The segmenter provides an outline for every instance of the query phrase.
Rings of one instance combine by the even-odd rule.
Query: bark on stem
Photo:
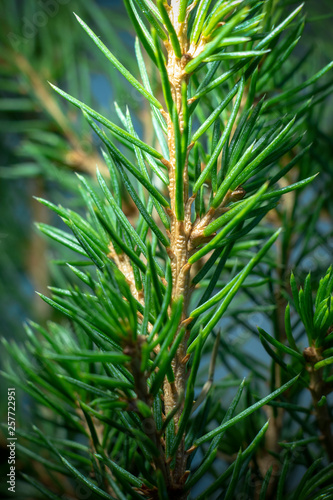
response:
[[[189,281],[190,277],[188,260],[189,256],[188,244],[192,227],[191,220],[191,200],[189,200],[188,183],[188,166],[186,157],[183,172],[183,195],[185,207],[184,220],[177,220],[175,213],[175,178],[176,160],[174,124],[171,116],[167,116],[168,134],[168,143],[170,159],[169,168],[169,192],[171,203],[170,220],[171,218],[169,257],[170,255],[173,284],[173,299],[183,295],[184,301],[182,320],[186,319],[190,292]],[[171,0],[171,5],[167,7],[169,15],[177,34],[183,56],[181,59],[177,58],[173,50],[171,43],[167,42],[166,46],[168,58],[167,65],[167,70],[179,121],[180,132],[183,133],[184,127],[181,92],[183,81],[187,83],[188,77],[184,70],[187,61],[186,54],[188,49],[187,30],[187,22],[178,23],[179,0]],[[171,365],[175,376],[175,382],[170,384],[166,378],[164,385],[164,403],[166,415],[176,407],[179,400],[179,395],[185,392],[186,378],[186,363],[184,359],[186,355],[188,335],[186,334]],[[177,498],[186,499],[187,495],[181,493],[186,477],[186,457],[183,438],[176,453],[176,462],[175,467],[171,472],[172,483],[171,487],[175,494],[179,491]],[[181,405],[174,417],[175,429],[177,433],[179,419],[183,409]],[[177,334],[182,326],[179,325]]]
[[[331,418],[326,404],[321,405],[320,403],[322,396],[327,396],[332,390],[331,385],[326,383],[323,379],[323,369],[316,370],[314,367],[316,363],[322,360],[321,350],[312,346],[304,349],[303,355],[308,364],[307,368],[310,378],[309,390],[310,390],[314,406],[315,414],[318,427],[321,433],[321,437],[323,444],[326,449],[329,460],[333,463],[333,437],[331,429]]]

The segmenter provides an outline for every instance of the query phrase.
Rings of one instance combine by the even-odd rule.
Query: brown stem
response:
[[[173,299],[183,296],[184,302],[181,322],[187,318],[187,309],[190,297],[190,267],[188,263],[189,255],[189,241],[192,227],[191,218],[191,205],[193,200],[189,200],[188,185],[188,166],[186,157],[183,172],[183,183],[184,189],[183,194],[185,207],[184,220],[177,220],[175,213],[175,176],[176,160],[174,124],[171,116],[167,116],[168,132],[168,143],[170,159],[169,164],[169,192],[171,203],[170,217],[171,221],[169,254],[171,262],[173,285]],[[167,70],[172,91],[174,104],[177,109],[180,131],[183,132],[184,127],[181,91],[183,83],[188,81],[188,76],[183,69],[187,61],[186,55],[188,50],[187,29],[187,20],[183,23],[178,23],[178,14],[179,0],[170,0],[169,15],[177,34],[183,56],[181,60],[177,58],[170,43],[166,43],[168,57]],[[179,420],[182,412],[182,407],[179,403],[180,394],[184,393],[186,384],[186,356],[188,333],[186,333],[171,364],[176,381],[170,383],[165,378],[164,387],[164,406],[166,415],[179,405],[178,411],[174,415],[175,430],[177,433]],[[176,464],[171,473],[173,497],[186,499],[188,495],[181,493],[182,487],[186,479],[186,456],[183,438],[176,453]],[[177,334],[182,326],[179,324]]]
[[[123,253],[117,254],[111,241],[109,244],[109,252],[108,257],[114,261],[118,268],[123,274],[130,288],[131,294],[144,306],[144,299],[143,290],[136,290],[133,268],[130,261],[129,257]]]
[[[152,398],[148,391],[147,381],[141,370],[141,352],[142,344],[146,341],[144,337],[139,337],[135,342],[127,344],[124,350],[124,353],[130,356],[131,360],[130,364],[131,366],[130,370],[134,377],[135,385],[135,390],[138,400],[143,401],[147,406],[152,407]],[[171,479],[170,472],[165,459],[165,456],[161,440],[153,418],[145,419],[139,411],[138,412],[143,424],[143,431],[147,434],[148,438],[152,440],[159,452],[157,456],[153,460],[153,468],[161,470],[168,488],[171,484]],[[154,492],[148,490],[147,493],[151,494]]]
[[[42,293],[47,293],[47,288],[49,281],[49,269],[46,256],[47,248],[47,243],[43,237],[37,232],[34,229],[31,233],[25,254],[26,262],[26,266],[29,277],[32,282],[34,289]],[[31,204],[32,218],[41,222],[48,222],[48,212],[45,206],[31,198]],[[35,313],[38,318],[44,321],[50,318],[50,312],[38,295],[36,293],[33,304]],[[34,195],[42,198],[45,197],[45,191],[44,180],[39,177],[34,179],[31,187]]]
[[[310,390],[314,406],[317,423],[319,429],[321,433],[321,437],[323,445],[325,448],[330,461],[333,462],[333,437],[331,427],[332,423],[327,404],[320,405],[320,400],[330,392],[332,391],[332,387],[327,384],[323,379],[323,369],[315,370],[314,365],[323,359],[320,350],[313,346],[304,349],[303,356],[308,363],[307,367],[310,377],[309,391]]]

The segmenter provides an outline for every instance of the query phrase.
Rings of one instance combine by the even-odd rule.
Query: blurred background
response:
[[[0,303],[1,335],[8,339],[17,339],[24,342],[25,334],[22,323],[29,318],[44,324],[50,319],[55,319],[58,315],[36,295],[35,290],[47,294],[47,285],[60,286],[66,281],[66,266],[61,263],[73,259],[73,255],[39,233],[34,226],[34,221],[57,225],[59,221],[42,205],[33,198],[38,196],[79,210],[78,184],[74,171],[94,176],[96,164],[103,170],[98,144],[78,110],[61,99],[46,82],[50,81],[103,114],[115,116],[114,100],[122,107],[127,104],[138,118],[136,129],[149,142],[150,130],[146,120],[147,112],[139,94],[117,77],[117,73],[100,53],[76,21],[73,12],[77,13],[101,38],[130,70],[133,74],[138,75],[133,48],[134,36],[121,0],[21,0],[0,0],[1,17],[0,26],[0,142]],[[306,177],[316,172],[322,172],[313,185],[303,194],[298,195],[296,208],[290,209],[286,202],[277,213],[277,224],[289,217],[296,236],[285,250],[284,271],[297,265],[300,280],[310,269],[318,280],[332,260],[333,238],[332,226],[333,170],[333,120],[331,91],[332,75],[319,84],[322,88],[318,102],[306,119],[304,144],[314,143],[311,150],[297,167]],[[307,23],[302,39],[280,83],[286,80],[288,85],[308,78],[333,59],[333,9],[331,0],[305,0]],[[18,420],[29,417],[29,398],[21,395]],[[4,441],[1,448],[3,461],[8,459]],[[1,404],[1,421],[5,420],[6,406]],[[299,3],[281,0],[281,4],[287,4],[292,8]],[[0,397],[5,398],[7,387],[2,387]],[[237,317],[238,326],[244,324],[241,317]],[[1,362],[4,367],[7,362],[1,354]],[[255,300],[249,291],[247,300]]]

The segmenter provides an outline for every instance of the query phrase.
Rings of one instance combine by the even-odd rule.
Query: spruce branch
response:
[[[27,326],[28,352],[5,341],[5,347],[19,367],[19,374],[11,368],[6,376],[25,389],[42,406],[57,417],[60,428],[82,433],[86,441],[81,455],[66,451],[66,442],[51,439],[36,428],[33,437],[50,455],[50,460],[40,456],[39,461],[58,473],[68,474],[84,484],[93,494],[103,498],[187,499],[202,478],[224,467],[197,498],[219,495],[230,499],[239,492],[247,474],[257,475],[260,483],[248,494],[255,498],[272,495],[275,488],[282,499],[292,452],[281,445],[282,417],[289,418],[288,436],[295,447],[301,442],[323,444],[331,461],[331,433],[327,400],[332,384],[332,270],[326,271],[314,300],[309,276],[300,291],[292,275],[289,289],[283,288],[293,227],[278,203],[286,193],[294,193],[294,212],[299,193],[318,180],[314,169],[306,168],[296,179],[294,172],[310,151],[302,146],[304,125],[311,114],[304,102],[311,95],[322,99],[330,85],[326,82],[332,63],[302,83],[284,85],[277,92],[276,83],[303,30],[302,5],[283,18],[284,9],[273,2],[248,1],[124,0],[136,33],[135,50],[141,81],[112,53],[113,48],[77,16],[78,22],[95,47],[119,74],[122,83],[131,87],[144,100],[150,119],[153,141],[142,140],[130,106],[115,103],[115,119],[107,116],[51,83],[53,90],[82,113],[82,121],[103,144],[103,159],[108,169],[96,169],[96,179],[78,175],[84,212],[39,199],[41,203],[59,216],[70,231],[40,223],[40,232],[80,256],[81,261],[66,261],[68,275],[40,297],[67,319],[67,323]],[[244,324],[248,334],[258,336],[272,366],[243,350],[241,334],[235,343],[229,335]],[[311,482],[325,488],[332,471],[323,467],[318,474],[312,469],[295,490],[301,495]],[[297,398],[307,388],[311,393],[316,422],[309,422],[310,409],[302,407]],[[273,334],[251,324],[254,314],[263,314],[273,324]],[[282,302],[276,305],[274,289],[295,307],[299,319],[296,323]],[[309,345],[303,351],[294,330],[302,323]],[[230,356],[254,376],[242,382]],[[273,472],[282,470],[278,480],[266,466],[263,458],[273,454]],[[53,101],[46,106],[62,124],[65,117],[55,111]],[[217,364],[231,372],[227,378],[219,379]],[[313,229],[320,210],[303,224]],[[276,255],[276,242],[282,240],[283,259]],[[226,390],[238,387],[230,405]],[[41,370],[36,374],[29,355],[30,351]],[[38,455],[24,447],[24,453],[38,461]],[[203,362],[210,357],[208,382]],[[69,127],[67,139],[76,141]],[[270,225],[262,221],[273,213]],[[271,420],[262,420],[262,408]],[[126,199],[130,201],[131,213],[126,210]],[[308,232],[303,247],[310,246]],[[321,435],[315,440],[316,425]],[[243,300],[252,301],[249,309]]]

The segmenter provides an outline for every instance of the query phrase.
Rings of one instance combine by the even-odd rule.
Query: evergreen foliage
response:
[[[193,0],[123,0],[136,34],[134,49],[139,75],[133,66],[126,68],[126,57],[116,58],[106,36],[95,32],[77,15],[77,20],[96,49],[118,73],[119,82],[127,82],[143,97],[149,110],[153,139],[149,143],[140,135],[129,107],[115,106],[115,114],[104,116],[92,105],[50,83],[57,95],[82,112],[81,126],[92,130],[103,149],[95,176],[78,174],[73,183],[83,211],[39,198],[39,202],[62,219],[63,227],[38,222],[39,231],[72,252],[73,258],[65,262],[72,277],[61,286],[53,286],[41,298],[61,314],[61,320],[43,325],[31,322],[25,326],[27,339],[24,350],[18,343],[3,341],[11,359],[2,375],[34,399],[41,417],[30,432],[17,429],[19,452],[44,466],[51,477],[59,473],[83,485],[93,498],[118,499],[230,499],[251,498],[330,499],[333,494],[333,446],[330,395],[333,389],[333,272],[324,268],[316,291],[308,274],[301,288],[290,270],[295,225],[300,224],[299,256],[294,260],[295,270],[317,241],[311,232],[328,197],[326,191],[316,202],[316,211],[298,214],[300,197],[313,182],[322,182],[309,164],[309,139],[303,134],[312,119],[315,107],[330,91],[332,62],[302,81],[293,55],[304,28],[302,5],[292,9],[271,0]],[[242,337],[235,342],[231,334],[242,325],[262,344],[261,359],[242,347]],[[77,498],[56,483],[52,490],[27,473],[23,477],[46,498]],[[290,482],[299,464],[303,468],[295,483]],[[292,192],[291,206],[284,205],[283,196]],[[261,319],[258,327],[251,322],[254,315]],[[271,330],[262,321],[263,316],[270,319]],[[127,203],[133,207],[129,216],[124,209]],[[229,371],[221,376],[221,367]]]

